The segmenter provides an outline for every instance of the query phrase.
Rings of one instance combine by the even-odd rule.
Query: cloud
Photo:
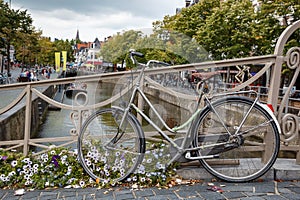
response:
[[[80,0],[38,0],[12,0],[13,8],[18,9],[20,8],[27,9],[34,21],[33,25],[38,29],[42,30],[45,36],[55,37],[59,39],[74,39],[78,28],[79,30],[81,39],[88,41],[94,40],[97,36],[100,40],[106,37],[123,30],[133,29],[148,28],[152,27],[152,22],[158,20],[162,20],[165,15],[171,15],[175,14],[176,8],[183,6],[185,0],[153,0],[149,1],[143,0],[90,0],[86,1]]]

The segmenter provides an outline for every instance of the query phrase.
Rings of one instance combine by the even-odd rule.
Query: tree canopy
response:
[[[42,65],[54,65],[54,52],[59,51],[68,51],[68,61],[74,61],[73,48],[74,41],[64,40],[55,40],[53,43],[50,38],[42,36],[42,30],[36,30],[33,25],[33,20],[31,16],[27,12],[27,10],[15,10],[10,8],[9,5],[2,0],[0,0],[0,49],[2,50],[1,54],[7,56],[8,62],[7,71],[9,72],[10,59],[9,52],[12,45],[15,50],[15,57],[20,64],[21,62],[24,66],[37,64]]]
[[[156,59],[175,64],[181,64],[189,62],[196,62],[209,59],[213,59],[217,60],[260,55],[272,54],[278,38],[282,32],[287,26],[300,18],[300,6],[297,0],[265,0],[261,1],[259,6],[253,5],[250,0],[229,0],[225,1],[215,0],[204,0],[188,8],[184,8],[177,14],[172,16],[166,15],[162,21],[157,21],[153,23],[153,34],[145,36],[139,32],[129,31],[119,34],[105,44],[102,50],[102,56],[106,59],[120,62],[121,60],[111,59],[112,56],[119,54],[120,48],[123,53],[130,48],[143,49],[147,59]],[[289,42],[299,43],[299,38],[296,37]]]

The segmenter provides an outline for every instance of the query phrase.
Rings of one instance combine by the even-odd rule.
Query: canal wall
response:
[[[153,97],[157,99],[157,100],[161,100],[170,103],[168,104],[173,104],[173,105],[181,108],[185,110],[189,113],[193,113],[196,105],[196,98],[195,96],[195,100],[191,100],[184,98],[179,97],[175,94],[177,93],[171,94],[170,94],[159,89],[154,86],[149,86],[149,85],[143,88],[144,93]]]
[[[0,141],[20,140],[24,139],[25,119],[25,114],[26,106],[24,100],[7,112],[1,115],[0,122]],[[34,97],[32,102],[31,132],[31,138],[35,137],[38,132],[40,125],[47,110],[48,103],[37,97]],[[52,97],[55,91],[54,86],[51,86],[44,90],[43,94],[47,95],[48,97]]]

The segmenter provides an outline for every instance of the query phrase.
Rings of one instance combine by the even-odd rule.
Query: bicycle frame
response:
[[[124,110],[124,114],[120,123],[120,128],[124,127],[124,121],[131,107],[139,114],[166,140],[177,150],[176,155],[170,160],[168,164],[169,164],[181,157],[183,153],[193,151],[226,144],[230,141],[216,144],[211,144],[198,147],[190,147],[193,140],[192,135],[190,128],[186,130],[182,130],[186,127],[200,114],[202,110],[197,106],[196,110],[188,120],[181,125],[177,127],[171,128],[167,125],[158,112],[154,107],[151,102],[145,94],[140,87],[141,82],[144,75],[145,68],[149,65],[147,64],[137,63],[143,67],[137,78],[137,81],[133,87],[133,91],[130,98],[129,102],[127,106]],[[176,134],[176,133],[185,134],[181,143],[182,144],[178,144],[171,138],[159,127],[140,109],[133,103],[135,98],[138,93],[158,118],[165,128],[170,132]],[[258,101],[258,97],[254,100],[253,104],[248,111],[239,127],[237,127],[235,133],[231,133],[227,128],[224,121],[216,111],[212,105],[209,98],[200,91],[198,101],[200,102],[203,96],[205,102],[213,111],[219,119],[229,136],[231,136],[239,132],[241,128],[247,117],[251,111],[254,105]],[[249,93],[256,92],[254,91],[242,91],[240,92],[219,94],[212,97],[217,97],[235,94]],[[189,152],[185,157],[190,159],[213,158],[217,156],[215,155],[204,156],[198,157],[191,157]]]

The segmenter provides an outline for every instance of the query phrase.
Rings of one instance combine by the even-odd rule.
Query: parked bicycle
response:
[[[172,128],[168,126],[140,87],[146,69],[151,63],[160,62],[151,60],[145,64],[137,62],[135,56],[142,57],[141,53],[132,50],[129,55],[133,63],[142,67],[134,85],[130,99],[125,108],[118,107],[104,108],[97,111],[90,115],[84,123],[80,131],[78,142],[79,159],[86,172],[95,180],[103,181],[108,179],[112,182],[117,182],[123,180],[131,174],[143,160],[146,146],[145,134],[136,116],[138,112],[156,131],[164,139],[177,151],[166,165],[170,164],[183,157],[188,160],[198,160],[209,173],[222,180],[232,182],[244,182],[256,179],[265,174],[273,166],[279,151],[279,141],[280,127],[269,105],[260,103],[255,91],[244,91],[211,95],[206,95],[208,77],[199,82],[197,88],[199,95],[198,105],[204,101],[204,108],[199,106],[187,121],[181,125]],[[138,93],[142,98],[159,120],[163,128],[152,120],[134,103]],[[180,140],[175,140],[166,133],[181,134]],[[250,95],[255,98],[244,97]]]

